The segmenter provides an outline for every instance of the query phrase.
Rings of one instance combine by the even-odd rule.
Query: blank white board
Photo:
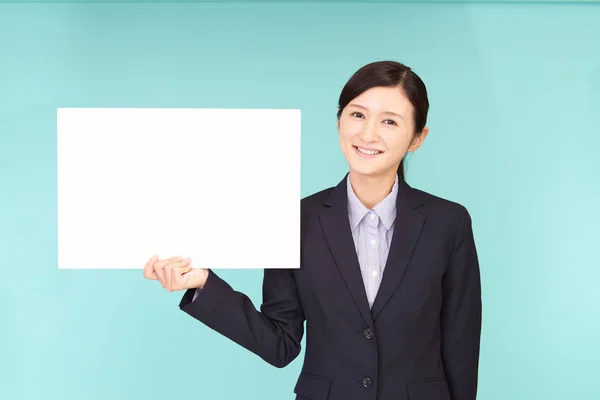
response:
[[[283,109],[154,109],[132,108],[59,108],[57,113],[58,225],[58,267],[62,269],[124,269],[141,268],[154,253],[163,259],[173,256],[191,257],[193,268],[225,268],[298,268],[300,257],[300,192],[301,110]]]

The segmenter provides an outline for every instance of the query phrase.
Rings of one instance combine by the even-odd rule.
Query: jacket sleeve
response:
[[[442,342],[442,356],[452,400],[475,400],[477,395],[482,309],[480,272],[477,252],[473,234],[471,218],[467,209],[461,206],[460,215],[453,250],[448,268],[443,279],[443,300],[441,316]]]
[[[270,364],[279,368],[284,367],[293,361],[300,353],[305,318],[298,292],[293,269],[265,269],[263,279],[263,301],[258,311],[248,296],[234,289],[211,269],[202,291],[190,290],[186,291],[179,305],[180,309],[212,329],[257,355]]]

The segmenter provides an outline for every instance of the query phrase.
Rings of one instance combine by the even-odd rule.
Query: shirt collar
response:
[[[390,193],[379,203],[372,210],[379,216],[388,231],[391,227],[396,217],[396,200],[398,192],[398,175]],[[370,210],[362,204],[362,203],[357,197],[353,189],[348,175],[346,183],[347,187],[349,221],[352,229],[355,229],[362,219],[368,214]]]

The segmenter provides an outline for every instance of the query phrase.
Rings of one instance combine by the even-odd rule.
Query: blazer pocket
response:
[[[409,400],[451,400],[449,391],[446,379],[442,377],[438,378],[433,378],[420,380],[410,381],[407,383],[408,387]]]
[[[331,383],[331,379],[306,373],[307,372],[301,372],[294,389],[294,393],[303,398],[314,400],[328,400]]]

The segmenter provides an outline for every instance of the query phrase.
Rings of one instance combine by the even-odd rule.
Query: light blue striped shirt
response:
[[[360,202],[353,190],[348,176],[347,180],[348,214],[356,251],[370,308],[372,306],[380,285],[388,255],[393,233],[396,215],[396,200],[398,192],[398,176],[390,193],[380,202],[370,210]]]

